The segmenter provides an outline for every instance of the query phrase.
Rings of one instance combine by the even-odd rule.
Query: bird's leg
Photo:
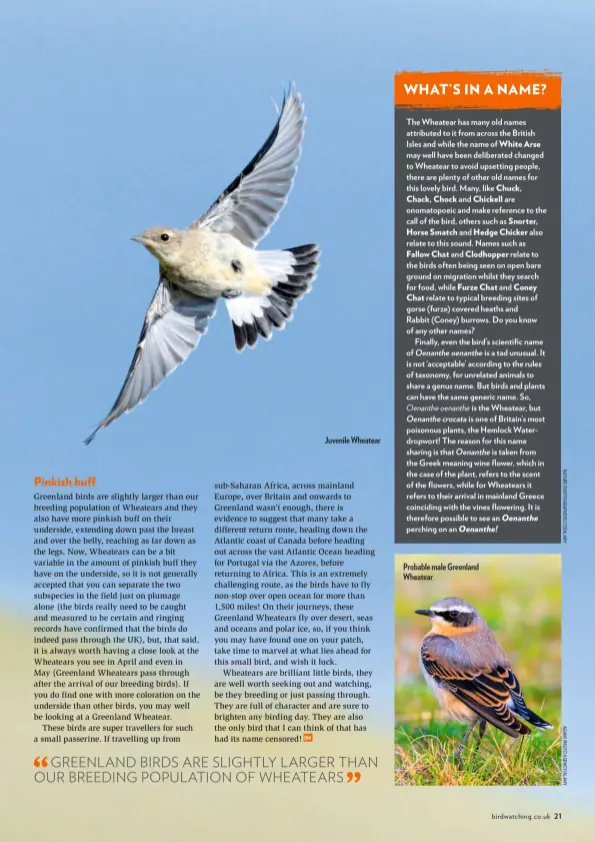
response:
[[[487,721],[483,719],[480,719],[476,743],[473,754],[475,755],[477,753],[485,732],[487,724]]]
[[[458,761],[465,746],[477,721],[478,720],[474,720],[468,727],[465,733],[462,741],[457,748],[455,752],[455,759]]]

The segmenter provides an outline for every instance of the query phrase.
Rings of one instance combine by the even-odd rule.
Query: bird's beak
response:
[[[141,235],[134,235],[130,237],[130,239],[139,243],[145,245],[147,244],[147,240]]]
[[[419,609],[414,611],[414,613],[425,616],[430,616],[432,612],[428,609]]]

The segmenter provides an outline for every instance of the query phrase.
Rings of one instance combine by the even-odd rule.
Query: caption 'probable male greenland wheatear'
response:
[[[319,246],[312,244],[282,250],[258,251],[254,248],[268,232],[285,204],[292,185],[301,151],[305,120],[301,97],[292,89],[284,97],[276,124],[262,147],[246,167],[204,214],[186,229],[152,228],[133,238],[159,260],[159,284],[147,312],[130,369],[112,409],[85,441],[89,443],[98,431],[143,401],[161,381],[186,359],[206,330],[220,298],[224,298],[232,323],[237,351],[254,346],[259,338],[270,339],[273,328],[282,329],[290,319],[296,304],[310,289],[318,268]]]
[[[527,708],[520,685],[504,653],[485,621],[474,607],[458,597],[448,597],[437,602],[428,609],[420,609],[415,612],[429,617],[433,626],[423,640],[420,653],[420,665],[427,683],[443,709],[450,717],[469,725],[456,755],[461,752],[475,725],[479,722],[478,748],[488,722],[514,739],[532,732],[517,716],[541,730],[554,727]]]

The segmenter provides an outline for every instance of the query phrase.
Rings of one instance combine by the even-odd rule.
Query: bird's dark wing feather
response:
[[[193,223],[191,228],[207,228],[218,233],[229,233],[249,247],[254,247],[266,234],[277,218],[286,201],[292,185],[301,151],[305,121],[301,97],[292,90],[285,96],[277,122],[264,144],[251,161],[218,198],[204,215]]]
[[[217,301],[193,295],[171,284],[162,276],[147,312],[131,365],[121,390],[111,410],[86,440],[84,444],[89,444],[100,429],[107,426],[121,415],[130,411],[145,399],[154,388],[181,363],[185,361],[207,329],[209,320],[214,314]]]
[[[511,700],[511,688],[518,686],[518,680],[506,665],[478,667],[468,665],[454,667],[448,653],[453,647],[453,643],[446,637],[439,635],[431,635],[426,637],[422,645],[421,656],[424,667],[430,675],[476,713],[507,734],[516,738],[520,735],[530,733],[530,729],[513,715],[509,706]]]

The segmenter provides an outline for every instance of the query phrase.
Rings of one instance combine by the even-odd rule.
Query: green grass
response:
[[[395,728],[395,783],[400,785],[471,786],[556,786],[561,784],[561,749],[560,740],[555,731],[536,732],[529,736],[515,741],[488,725],[480,748],[475,752],[475,730],[458,762],[455,756],[455,752],[465,732],[465,725],[432,721],[425,727],[402,725]]]

